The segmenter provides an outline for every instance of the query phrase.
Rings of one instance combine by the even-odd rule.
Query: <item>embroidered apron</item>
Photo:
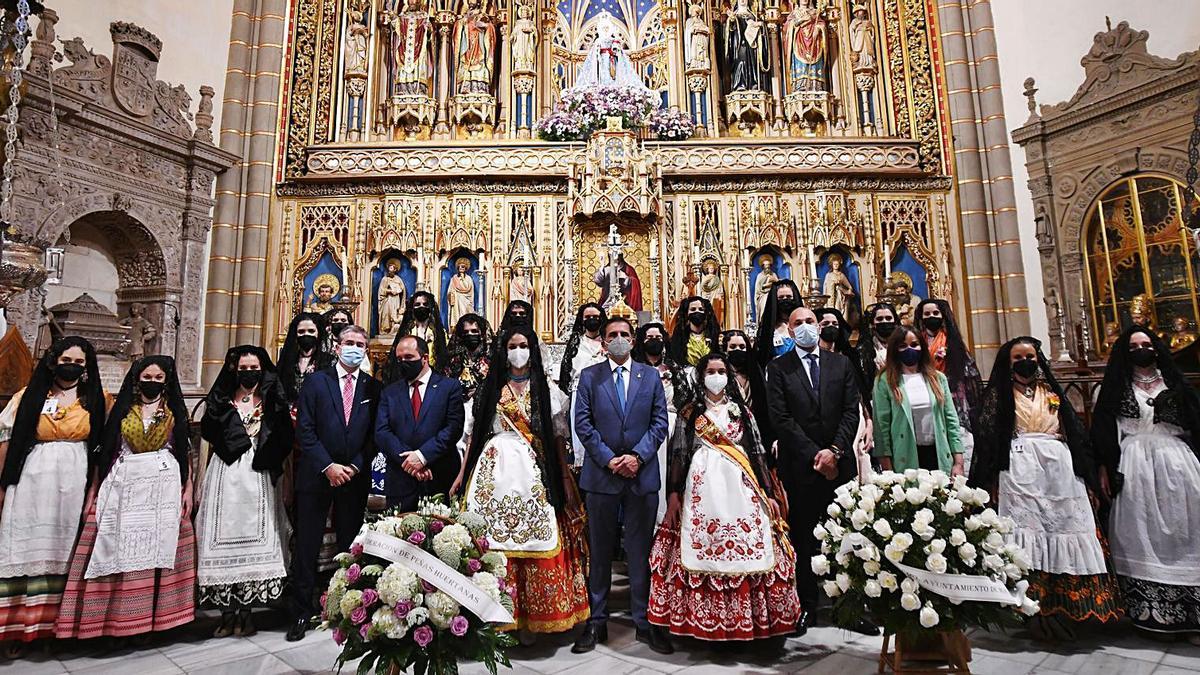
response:
[[[170,569],[174,567],[181,519],[181,477],[178,463],[167,447],[153,452],[123,454],[99,488],[96,504],[97,534],[94,549],[85,574],[85,579],[158,568]]]

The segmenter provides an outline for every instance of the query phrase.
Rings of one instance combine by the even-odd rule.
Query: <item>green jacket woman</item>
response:
[[[921,334],[905,326],[896,329],[889,340],[887,361],[875,381],[873,392],[874,424],[874,456],[879,459],[884,470],[902,471],[923,468],[958,475],[963,474],[963,445],[961,425],[951,397],[947,378],[933,367],[928,348]]]

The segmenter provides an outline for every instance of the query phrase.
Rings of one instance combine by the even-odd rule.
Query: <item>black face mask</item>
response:
[[[922,319],[922,326],[929,331],[936,332],[942,329],[944,325],[944,319],[941,317],[930,317]]]
[[[730,365],[740,370],[746,366],[750,360],[748,351],[743,349],[737,349],[728,351],[727,355]]]
[[[302,352],[309,352],[316,348],[318,344],[318,335],[306,334],[297,336],[297,345]]]
[[[841,334],[841,327],[829,325],[821,329],[820,334],[820,339],[826,343],[833,344],[837,341]]]
[[[511,315],[509,319],[509,326],[529,326],[529,320],[528,316],[524,315]]]
[[[597,316],[589,316],[583,318],[582,325],[585,330],[592,332],[599,330],[601,326],[601,319]]]
[[[411,382],[417,378],[423,369],[423,362],[419,360],[405,360],[398,362],[398,368],[401,378],[407,382]]]
[[[1155,350],[1148,348],[1134,348],[1130,350],[1131,359],[1135,366],[1145,368],[1155,364],[1157,361],[1157,356]]]
[[[431,308],[427,306],[418,306],[413,308],[413,316],[419,321],[423,322],[429,320],[431,313]]]
[[[665,347],[663,340],[659,339],[652,339],[644,342],[643,349],[645,353],[651,356],[659,356],[663,354]]]
[[[1039,365],[1037,359],[1023,359],[1012,364],[1012,371],[1017,375],[1027,380],[1033,378],[1039,372]]]
[[[251,390],[257,387],[262,379],[264,373],[260,370],[239,370],[237,376],[239,385],[247,390]]]
[[[339,337],[341,332],[349,323],[339,323],[330,323],[330,330],[332,335],[335,339]]]
[[[881,339],[886,340],[892,335],[896,327],[895,322],[889,322],[874,323],[874,329],[876,333]]]
[[[152,400],[156,399],[162,395],[165,389],[165,382],[139,380],[138,387],[141,393],[145,399]]]
[[[703,326],[706,322],[706,315],[702,312],[693,312],[688,315],[689,323],[697,327]]]
[[[777,307],[776,320],[786,320],[795,309],[799,307],[799,304],[793,299],[778,300],[776,307]]]
[[[60,363],[55,365],[54,370],[55,378],[61,382],[69,384],[78,381],[85,371],[84,365],[75,363]]]
[[[463,344],[470,349],[474,349],[478,347],[482,344],[482,335],[469,334],[462,337]]]

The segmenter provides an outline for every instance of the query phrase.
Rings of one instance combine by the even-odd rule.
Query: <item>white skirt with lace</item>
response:
[[[1000,472],[998,489],[999,515],[1012,518],[1015,526],[1008,540],[1022,546],[1034,569],[1051,574],[1088,575],[1102,574],[1107,572],[1103,551],[1097,535],[1096,525],[1084,481],[1075,475],[1070,450],[1060,439],[1044,434],[1021,434],[1012,441],[1009,470]]]

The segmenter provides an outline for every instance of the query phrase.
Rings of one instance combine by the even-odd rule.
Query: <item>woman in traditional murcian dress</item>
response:
[[[1104,546],[1093,511],[1096,476],[1094,458],[1085,432],[1064,392],[1055,379],[1035,337],[1020,337],[1008,342],[999,350],[983,400],[975,456],[969,474],[972,485],[994,491],[999,515],[1013,518],[1015,526],[1006,542],[1022,547],[1031,564],[1029,596],[1040,601],[1041,612],[1030,620],[1031,631],[1040,639],[1072,639],[1074,632],[1070,623],[1093,619],[1105,622],[1118,619],[1122,613],[1118,605],[1116,584],[1106,565]]]
[[[586,621],[590,614],[586,578],[586,524],[579,495],[567,462],[567,397],[547,382],[535,332],[521,325],[505,331],[496,342],[487,379],[477,395],[469,451],[463,468],[465,509],[488,517],[490,548],[504,552],[510,561],[509,578],[515,586],[515,625],[524,644],[530,642],[534,633],[560,633]]]
[[[801,610],[796,590],[795,555],[784,532],[779,503],[775,500],[753,414],[743,403],[725,357],[716,353],[704,357],[697,366],[697,394],[693,401],[681,409],[672,438],[668,470],[668,509],[650,554],[651,588],[647,617],[650,623],[667,628],[672,634],[716,641],[762,639],[792,633]]]
[[[190,444],[187,415],[173,357],[158,355],[142,358],[131,367],[107,421],[99,461],[100,483],[91,489],[83,527],[73,552],[55,632],[57,638],[125,637],[167,630],[193,621],[195,610],[195,539],[191,520],[192,492],[188,461]]]
[[[1192,642],[1200,645],[1200,460],[1196,451],[1200,442],[1200,399],[1170,355],[1169,345],[1148,329],[1135,326],[1128,329],[1113,344],[1093,419],[1092,438],[1100,464],[1100,490],[1113,501],[1108,529],[1114,566],[1124,596],[1128,613],[1137,628],[1156,633],[1187,634]]]
[[[289,406],[269,356],[261,347],[245,345],[229,349],[224,365],[206,399],[200,431],[212,450],[205,474],[197,523],[199,599],[200,605],[222,610],[222,617],[213,637],[248,636],[256,633],[251,617],[251,609],[277,603],[283,595],[288,570],[287,550],[290,528],[276,485],[286,457],[291,453],[294,435]]]
[[[577,311],[571,334],[567,342],[561,362],[557,382],[558,388],[570,397],[569,421],[574,419],[575,391],[580,375],[584,369],[605,361],[607,356],[604,351],[600,332],[607,319],[607,314],[601,304],[589,302],[581,305]],[[571,434],[572,463],[577,468],[582,466],[585,453],[582,444],[574,435],[574,423],[569,423]]]
[[[10,644],[6,654],[11,658],[19,655],[24,643],[53,636],[71,554],[78,532],[94,456],[91,451],[100,445],[109,398],[103,390],[94,349],[86,339],[72,336],[59,339],[42,355],[27,387],[16,393],[0,416],[0,537],[0,637]]]

